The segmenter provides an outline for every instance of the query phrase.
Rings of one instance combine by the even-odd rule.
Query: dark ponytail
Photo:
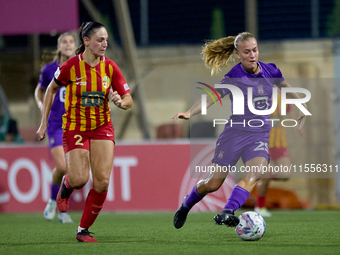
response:
[[[85,51],[85,47],[83,39],[86,37],[90,38],[93,33],[97,31],[96,30],[102,27],[104,27],[104,25],[98,22],[94,22],[90,21],[91,22],[83,22],[79,29],[79,38],[81,43],[75,53],[78,55],[79,54]]]

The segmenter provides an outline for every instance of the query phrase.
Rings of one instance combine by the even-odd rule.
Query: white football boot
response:
[[[52,220],[54,218],[56,211],[56,201],[51,199],[50,198],[44,210],[44,215],[45,219],[50,220]]]
[[[271,217],[272,215],[268,210],[268,209],[264,207],[264,208],[255,207],[254,211],[263,217]]]
[[[69,214],[65,212],[66,213],[63,213],[59,212],[58,215],[58,221],[61,223],[73,223],[73,221],[69,215]]]

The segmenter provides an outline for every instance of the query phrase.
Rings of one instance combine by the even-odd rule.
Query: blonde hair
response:
[[[244,41],[255,37],[251,33],[247,32],[242,32],[235,37],[233,36],[224,37],[217,40],[208,41],[203,47],[202,52],[204,62],[207,67],[211,69],[211,76],[219,72],[222,67],[228,66],[228,62],[235,49],[237,52],[240,43]]]
[[[71,35],[69,36],[71,36],[75,39],[74,35],[73,34],[69,32],[64,32],[66,33],[62,33],[58,38],[57,43],[58,47],[60,43],[62,38],[65,36]],[[61,59],[61,51],[59,50],[57,50],[54,56],[54,57],[53,61],[57,61],[56,60],[60,61]]]

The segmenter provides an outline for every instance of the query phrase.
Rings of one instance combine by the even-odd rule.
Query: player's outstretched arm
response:
[[[300,114],[297,120],[298,122],[299,131],[302,132],[302,131],[306,118],[305,114],[301,111],[300,110]]]
[[[53,79],[47,88],[43,102],[42,111],[42,116],[41,123],[37,132],[36,133],[38,140],[40,141],[44,139],[47,128],[47,120],[50,113],[51,106],[55,95],[57,91],[60,87]]]
[[[172,117],[173,121],[174,122],[175,122],[179,119],[190,119],[191,116],[201,113],[201,100],[199,100],[193,105],[189,111],[185,112],[180,112],[176,114],[176,115]],[[207,108],[209,108],[214,102],[213,98],[209,97],[207,97]],[[216,101],[218,99],[216,95],[214,95]]]
[[[298,128],[301,133],[305,122],[306,116],[301,110],[298,119],[297,118],[298,123]],[[295,92],[289,92],[291,93],[287,93],[287,97],[293,99],[300,99],[299,95]],[[281,89],[283,87],[287,88],[291,88],[293,87],[284,80],[278,87]],[[308,109],[306,104],[305,103],[301,104],[307,109]]]
[[[304,136],[304,131],[302,128],[300,131],[299,126],[300,125],[296,125],[295,130],[295,134],[298,136]],[[298,119],[296,114],[294,110],[291,110],[288,112],[287,113],[289,117],[290,118],[296,120]]]
[[[43,101],[44,93],[43,89],[40,88],[39,83],[36,87],[34,95],[35,99],[35,100],[40,111],[42,112],[43,108]]]

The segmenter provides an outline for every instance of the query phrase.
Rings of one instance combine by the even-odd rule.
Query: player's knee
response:
[[[76,176],[73,176],[69,174],[69,177],[68,178],[69,182],[73,189],[80,189],[85,186],[89,178],[85,176],[80,177]]]
[[[108,183],[98,183],[100,184],[94,185],[94,189],[98,192],[100,193],[104,192],[108,190]]]
[[[206,192],[209,193],[214,192],[219,189],[223,182],[222,182],[218,179],[211,179],[206,183],[205,187],[206,185]]]
[[[108,189],[109,183],[109,179],[107,179],[95,180],[94,178],[93,183],[94,189],[98,192],[104,192]]]
[[[66,165],[56,165],[56,170],[59,174],[64,175],[68,172],[67,171]]]
[[[239,180],[238,184],[241,184],[237,186],[246,187],[247,187],[248,190],[250,187],[254,187],[258,182],[260,179],[260,177],[256,177],[254,178],[243,178]]]

